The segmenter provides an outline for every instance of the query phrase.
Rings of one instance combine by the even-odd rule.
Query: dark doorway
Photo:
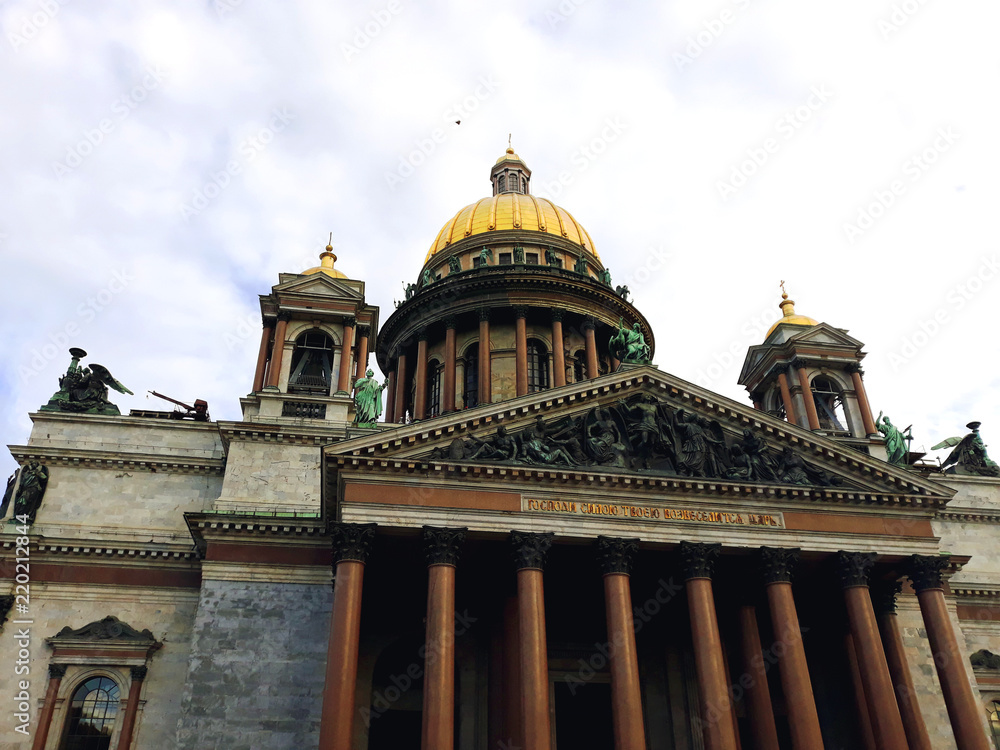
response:
[[[614,744],[611,695],[611,687],[609,683],[591,682],[581,685],[558,681],[555,684],[555,703],[556,747],[560,750],[576,750],[580,748],[612,748]]]
[[[370,750],[385,749],[419,748],[421,743],[422,721],[422,714],[420,710],[388,710],[372,723],[369,736],[369,746]]]

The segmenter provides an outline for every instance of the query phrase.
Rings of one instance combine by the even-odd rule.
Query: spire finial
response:
[[[790,317],[796,314],[794,306],[795,304],[794,300],[789,299],[789,296],[785,288],[785,281],[781,280],[780,285],[782,292],[782,301],[778,304],[783,313],[783,317]]]
[[[328,252],[332,252],[333,248],[332,243],[332,230],[329,235],[329,239],[328,244],[326,247],[326,251]]]
[[[335,261],[337,260],[337,256],[333,254],[332,237],[332,230],[329,236],[329,240],[324,252],[320,254],[321,267],[326,268],[333,269]]]
[[[785,287],[785,282],[786,281],[782,280],[780,281],[780,285],[782,292],[782,298],[787,300],[788,296]]]

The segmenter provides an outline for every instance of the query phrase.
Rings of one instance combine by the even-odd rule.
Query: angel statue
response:
[[[986,447],[979,434],[980,422],[971,422],[966,426],[972,431],[963,438],[954,437],[948,438],[932,447],[932,451],[947,447],[955,447],[948,457],[941,465],[949,473],[1000,477],[1000,466],[988,457]]]
[[[382,401],[381,392],[388,387],[388,379],[380,385],[375,379],[373,370],[368,369],[365,378],[358,379],[354,385],[355,418],[354,423],[361,426],[374,425],[377,421],[382,412]]]
[[[108,400],[108,389],[111,388],[123,394],[133,395],[132,391],[116,380],[104,366],[92,362],[89,367],[81,367],[79,361],[88,354],[80,348],[71,348],[69,352],[72,358],[66,374],[59,378],[60,390],[54,394],[46,405],[40,407],[40,411],[61,411],[110,415],[120,415],[119,408]]]

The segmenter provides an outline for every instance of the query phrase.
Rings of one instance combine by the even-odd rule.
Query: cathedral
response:
[[[5,699],[0,746],[36,750],[402,750],[1000,750],[1000,474],[974,421],[944,443],[952,451],[941,465],[910,450],[908,434],[879,412],[878,393],[865,390],[863,342],[832,322],[809,319],[785,293],[765,339],[748,350],[740,378],[749,398],[738,403],[657,368],[654,326],[611,279],[594,239],[569,211],[532,193],[532,170],[510,147],[489,170],[490,194],[456,211],[431,239],[420,273],[388,317],[366,299],[366,283],[342,273],[330,246],[313,269],[284,273],[260,301],[262,333],[240,421],[213,421],[205,403],[121,415],[113,401],[128,386],[76,348],[51,400],[31,415],[32,434],[9,450],[20,467],[6,484],[0,542],[0,693]]]

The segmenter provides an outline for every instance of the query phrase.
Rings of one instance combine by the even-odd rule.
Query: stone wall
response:
[[[194,628],[190,667],[184,687],[182,715],[177,727],[177,749],[185,750],[219,747],[228,750],[298,750],[317,746],[332,598],[331,586],[205,579]]]
[[[314,445],[244,440],[233,440],[229,447],[225,476],[220,496],[214,510],[243,511],[318,513],[321,505],[321,447]]]

